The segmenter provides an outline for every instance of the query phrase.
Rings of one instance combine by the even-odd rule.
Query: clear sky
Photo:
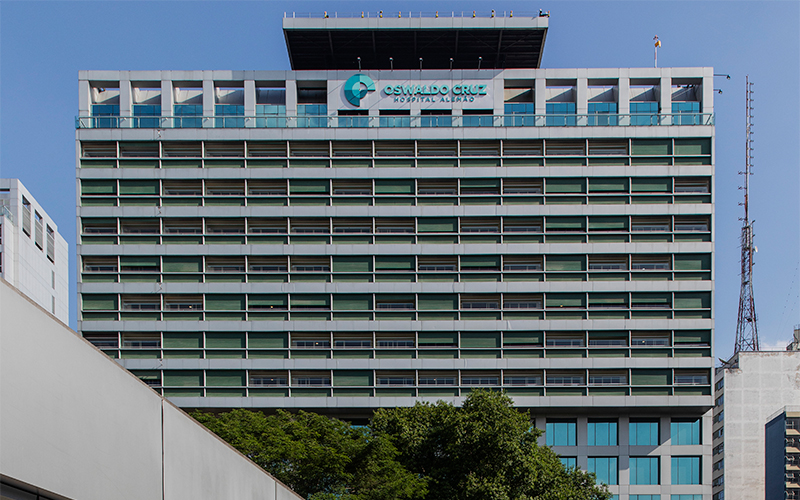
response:
[[[717,78],[714,85],[724,92],[716,95],[716,357],[727,357],[733,352],[739,291],[740,177],[737,173],[744,167],[745,111],[745,74],[755,83],[755,167],[750,188],[757,249],[754,285],[762,346],[783,348],[790,340],[793,325],[800,323],[800,129],[798,125],[800,114],[800,1],[647,1],[625,2],[511,1],[492,4],[484,1],[351,2],[337,1],[209,1],[0,1],[0,177],[20,178],[58,225],[71,248],[71,325],[75,327],[76,229],[74,117],[78,108],[77,71],[83,69],[141,70],[152,69],[290,69],[280,24],[284,13],[347,12],[439,11],[443,17],[453,11],[514,11],[517,16],[543,9],[551,13],[542,67],[650,67],[653,63],[653,36],[658,35],[664,44],[659,51],[659,66],[713,66],[716,73],[730,74],[731,79]]]

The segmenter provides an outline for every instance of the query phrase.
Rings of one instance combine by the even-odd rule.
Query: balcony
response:
[[[714,125],[714,115],[710,113],[678,113],[649,115],[631,114],[600,115],[594,114],[578,114],[560,115],[553,114],[529,115],[516,114],[506,115],[491,115],[403,116],[401,120],[387,120],[387,116],[363,116],[353,117],[331,116],[287,116],[272,120],[265,120],[263,116],[239,116],[234,123],[215,116],[195,116],[187,126],[186,118],[169,116],[154,117],[100,116],[79,116],[75,118],[76,129],[138,128],[147,129],[195,128],[396,128],[424,128],[429,127],[452,128],[499,127],[517,128],[534,127],[587,127],[610,126],[616,127],[635,126],[671,126]]]

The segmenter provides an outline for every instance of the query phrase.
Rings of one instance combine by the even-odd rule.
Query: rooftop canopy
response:
[[[283,26],[291,67],[295,70],[359,69],[359,60],[362,69],[421,69],[456,69],[482,69],[539,68],[548,26],[548,16],[480,17],[450,15],[438,17],[408,17],[403,13],[382,17],[332,17],[284,17]]]

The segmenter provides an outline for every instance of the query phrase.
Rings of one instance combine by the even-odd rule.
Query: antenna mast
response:
[[[753,226],[749,216],[749,188],[753,156],[752,137],[752,125],[753,112],[752,85],[747,75],[746,80],[746,157],[745,172],[738,172],[744,176],[744,186],[739,189],[744,189],[744,213],[741,237],[741,285],[735,347],[734,354],[743,351],[759,351],[760,347],[757,329],[757,320],[752,280],[753,262],[753,256],[755,252]]]

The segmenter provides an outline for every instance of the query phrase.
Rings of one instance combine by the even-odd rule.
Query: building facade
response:
[[[305,409],[364,422],[375,408],[443,400],[459,404],[474,387],[504,389],[520,407],[528,408],[566,463],[593,471],[623,500],[697,500],[710,497],[713,306],[714,134],[712,68],[539,69],[548,18],[283,19],[293,71],[82,71],[77,129],[80,332],[183,408]],[[495,46],[481,56],[476,47]]]
[[[68,246],[52,219],[18,179],[0,179],[0,277],[29,297],[64,323],[69,323],[69,283]]]
[[[800,351],[780,351],[738,352],[725,365],[715,370],[715,404],[713,422],[713,474],[712,479],[714,500],[779,500],[800,498],[800,443],[796,417],[800,398],[800,385],[797,380],[800,369]]]

